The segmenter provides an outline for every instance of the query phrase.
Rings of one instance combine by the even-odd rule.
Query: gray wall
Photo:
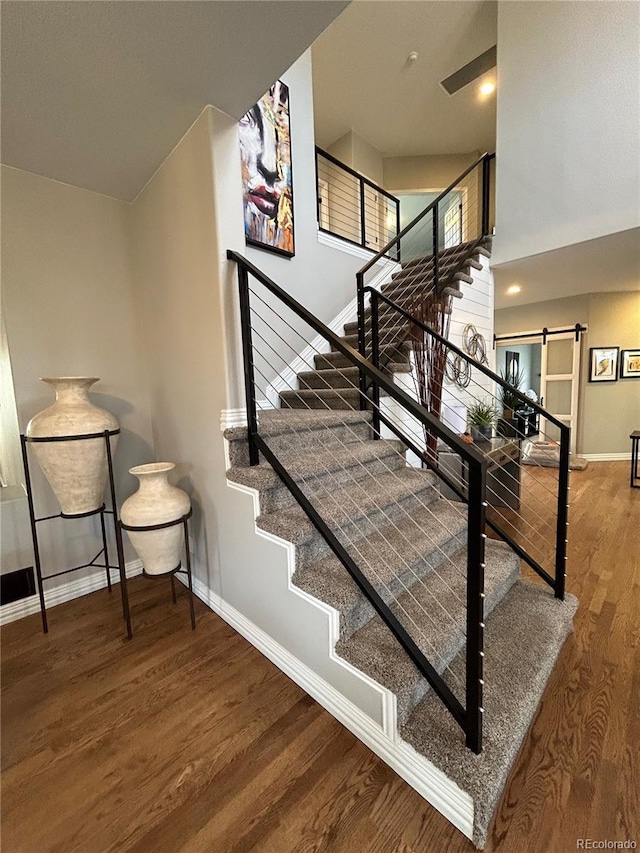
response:
[[[495,330],[498,335],[573,325],[578,322],[588,325],[589,332],[584,335],[582,344],[577,451],[586,454],[622,454],[630,452],[629,434],[640,427],[640,381],[632,379],[622,379],[609,383],[588,383],[588,359],[590,347],[618,346],[622,349],[637,348],[640,344],[640,293],[619,292],[615,293],[591,294],[495,311]]]
[[[639,226],[640,222],[640,146],[638,48],[640,40],[640,6],[635,2],[533,2],[499,2],[498,8],[497,193],[497,214],[494,265]]]
[[[128,472],[129,466],[153,460],[148,391],[136,321],[130,236],[130,208],[123,202],[14,169],[2,167],[2,256],[3,308],[12,363],[19,427],[23,432],[30,418],[53,402],[51,389],[39,381],[39,376],[82,375],[102,377],[91,393],[92,401],[114,413],[123,429],[115,461],[118,492],[121,501],[135,490],[136,481]],[[96,519],[50,523],[46,529],[41,524],[44,569],[46,573],[84,562],[96,549],[99,524]],[[38,508],[44,514],[59,512],[59,507],[35,462],[31,467]]]

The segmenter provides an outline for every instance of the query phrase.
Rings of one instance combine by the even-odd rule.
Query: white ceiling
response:
[[[492,267],[495,280],[495,309],[500,309],[594,292],[640,291],[640,228],[634,228],[599,238]],[[521,285],[520,293],[512,295],[506,293],[507,288],[513,284]]]
[[[240,0],[83,0],[31,0],[3,0],[2,5],[2,163],[125,200],[132,200],[205,106],[209,103],[237,118],[241,117],[347,5],[347,0],[290,0],[283,2]]]
[[[475,150],[495,150],[496,128],[495,94],[483,100],[478,94],[479,84],[487,78],[495,79],[495,71],[489,73],[452,96],[446,94],[438,83],[497,42],[497,3],[490,0],[436,0],[371,2],[367,0],[355,0],[313,45],[314,105],[317,143],[327,148],[351,128],[386,156],[459,153]],[[419,55],[415,62],[408,63],[409,52],[416,50]]]

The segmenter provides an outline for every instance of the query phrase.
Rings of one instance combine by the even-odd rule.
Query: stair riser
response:
[[[381,334],[382,338],[381,345],[381,356],[388,353],[391,349],[402,354],[402,340],[406,334],[407,328],[405,324],[401,327],[394,327],[393,334],[391,327],[383,329]],[[344,338],[345,342],[357,349],[358,344],[357,335],[346,335]],[[391,334],[400,336],[400,343],[396,344],[394,338],[391,337]],[[370,337],[366,342],[366,347],[367,353],[370,353]],[[389,344],[394,341],[393,347]]]
[[[350,366],[351,362],[339,353],[329,353],[329,354],[315,357],[315,365],[318,370],[346,367]],[[409,364],[407,352],[402,351],[394,361],[401,363],[405,363]]]
[[[287,392],[286,396],[281,394],[281,407],[295,409],[339,410],[346,409],[357,411],[360,406],[360,392],[352,389],[319,390],[307,397],[297,396],[295,392]]]
[[[443,542],[427,556],[409,563],[397,577],[380,591],[381,597],[389,604],[393,602],[397,595],[411,588],[416,582],[430,571],[442,564],[447,556],[451,556],[458,550],[465,545],[467,535],[465,530]],[[376,616],[376,612],[364,595],[360,593],[358,603],[347,612],[342,612],[340,619],[340,638],[344,641],[361,628],[371,619]]]
[[[340,468],[335,471],[328,470],[319,475],[302,479],[296,478],[296,481],[306,495],[320,499],[324,499],[337,489],[365,480],[369,477],[382,475],[406,467],[406,461],[400,454],[394,452],[383,458],[355,464],[347,468]],[[274,487],[259,490],[260,498],[260,513],[264,514],[297,506],[297,502],[284,484],[280,483]]]
[[[365,536],[379,525],[394,519],[403,517],[419,506],[430,504],[439,497],[439,493],[433,486],[429,485],[400,500],[370,512],[365,516],[359,514],[358,507],[354,505],[354,517],[339,530],[332,525],[330,518],[325,519],[339,540],[347,547],[352,543],[356,543],[359,538]],[[313,538],[296,548],[296,564],[297,568],[303,569],[310,564],[333,553],[330,547],[318,533]]]
[[[346,367],[343,371],[335,370],[321,370],[314,374],[299,375],[298,378],[300,388],[307,389],[349,388],[358,387],[359,372],[357,368]]]

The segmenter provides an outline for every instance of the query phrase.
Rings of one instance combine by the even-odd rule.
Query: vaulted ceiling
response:
[[[484,98],[478,94],[479,85],[487,79],[495,80],[495,69],[450,97],[438,83],[494,45],[497,39],[497,3],[492,0],[434,0],[381,2],[366,0],[355,0],[327,29],[313,45],[314,105],[317,142],[323,147],[328,147],[351,128],[386,156],[459,153],[475,150],[495,150],[496,128],[496,94]],[[419,55],[413,62],[408,59],[413,50]]]
[[[239,119],[347,5],[347,0],[260,0],[217,0],[203,3],[190,0],[91,0],[85,3],[74,0],[3,0],[2,7],[2,163],[125,200],[132,200],[207,103]]]

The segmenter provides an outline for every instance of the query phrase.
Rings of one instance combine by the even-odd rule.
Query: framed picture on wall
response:
[[[618,378],[619,347],[607,347],[605,348],[590,348],[589,355],[590,368],[589,373],[589,382],[615,382]]]
[[[294,256],[294,223],[289,98],[289,90],[286,84],[276,81],[255,106],[246,113],[239,123],[239,136],[241,156],[245,235],[247,244],[274,252],[290,258]]]
[[[622,350],[621,354],[620,373],[620,378],[640,378],[640,349],[632,349],[630,350]]]

